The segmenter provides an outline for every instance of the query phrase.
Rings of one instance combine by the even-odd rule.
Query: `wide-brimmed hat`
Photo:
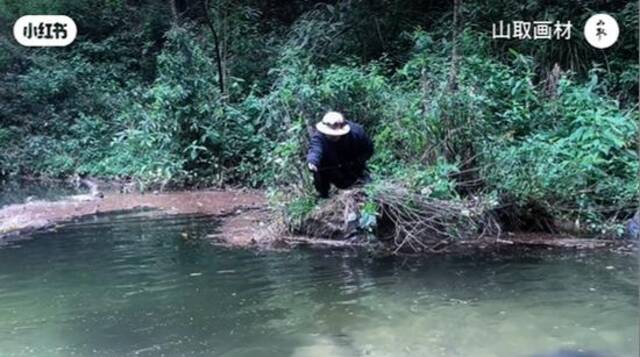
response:
[[[335,136],[339,136],[346,135],[350,130],[350,126],[346,121],[341,113],[335,112],[329,112],[324,115],[322,120],[316,124],[316,129],[320,132],[327,135]]]

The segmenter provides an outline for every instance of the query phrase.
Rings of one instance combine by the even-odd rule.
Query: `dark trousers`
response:
[[[368,181],[368,174],[366,168],[348,168],[326,169],[320,167],[317,172],[314,172],[314,186],[320,197],[324,198],[328,197],[331,183],[340,189],[344,189],[348,188],[359,181],[365,182]]]

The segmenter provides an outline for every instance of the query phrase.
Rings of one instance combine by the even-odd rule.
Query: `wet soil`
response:
[[[231,191],[196,191],[153,194],[136,194],[106,193],[103,198],[82,195],[70,196],[58,201],[34,201],[21,204],[14,204],[6,206],[0,209],[0,238],[7,236],[22,234],[52,227],[59,223],[71,221],[77,218],[93,215],[140,209],[147,209],[156,211],[160,214],[201,214],[224,217],[220,234],[238,236],[238,244],[246,244],[258,220],[266,215],[266,202],[263,194],[259,192],[229,190]]]
[[[207,236],[221,244],[237,247],[260,246],[279,247],[310,246],[335,248],[369,246],[357,240],[331,240],[287,235],[282,232],[268,232],[275,217],[268,207],[264,193],[257,191],[235,190],[205,190],[150,194],[128,193],[108,193],[102,198],[85,195],[69,196],[57,201],[34,201],[21,204],[8,205],[0,209],[0,238],[27,233],[54,227],[58,224],[71,221],[81,217],[140,209],[148,209],[161,214],[201,214],[214,216],[222,221],[219,230]],[[436,251],[420,253],[454,253],[493,249],[514,250],[539,249],[603,249],[627,252],[637,251],[637,245],[628,241],[578,238],[566,235],[548,234],[519,234],[507,233],[497,237],[490,237],[474,240],[455,242],[444,242]]]

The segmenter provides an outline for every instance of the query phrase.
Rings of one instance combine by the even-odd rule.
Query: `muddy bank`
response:
[[[269,208],[263,193],[256,191],[229,190],[223,191],[208,190],[150,194],[128,193],[106,193],[103,198],[86,195],[69,196],[59,201],[36,201],[6,206],[0,209],[0,238],[17,235],[54,227],[58,224],[69,222],[81,217],[140,209],[154,210],[161,214],[202,214],[216,216],[222,221],[219,231],[210,233],[207,237],[218,243],[234,247],[257,248],[291,248],[299,246],[308,246],[324,248],[372,248],[382,252],[397,253],[382,241],[373,242],[356,237],[345,240],[327,239],[290,234],[274,228],[278,218]],[[635,243],[629,241],[579,238],[564,235],[503,233],[497,236],[487,236],[477,239],[455,241],[445,240],[418,254],[455,254],[479,250],[548,249],[604,249],[630,253],[637,249]]]
[[[12,235],[23,234],[42,229],[50,228],[60,223],[71,221],[77,218],[93,215],[140,209],[157,210],[159,214],[198,214],[215,215],[223,217],[234,217],[233,223],[243,218],[248,223],[264,214],[266,205],[264,196],[260,192],[233,191],[204,191],[178,192],[154,194],[136,194],[106,193],[103,198],[86,195],[69,196],[61,200],[55,201],[34,201],[21,204],[14,204],[6,206],[0,209],[0,238]],[[222,231],[231,233],[237,223],[229,226],[223,224]],[[254,233],[247,229],[243,234],[247,235]]]
[[[561,236],[547,237],[543,234],[535,234],[513,234],[506,237],[486,237],[474,240],[442,242],[436,249],[420,251],[396,251],[392,245],[382,243],[374,244],[357,240],[337,240],[313,238],[298,236],[284,236],[277,241],[271,242],[274,247],[282,247],[291,248],[301,246],[323,249],[362,249],[384,255],[419,256],[440,255],[469,255],[489,253],[500,254],[509,254],[544,250],[549,251],[609,251],[621,254],[636,254],[638,250],[638,244],[632,241],[622,240],[612,240],[588,238],[578,238],[567,236]],[[263,242],[251,240],[250,245],[259,245]]]
[[[498,218],[493,204],[474,197],[462,200],[442,200],[419,194],[399,184],[377,185],[375,193],[370,194],[358,187],[340,191],[329,199],[318,201],[302,219],[291,219],[280,225],[278,234],[279,242],[294,246],[299,245],[341,248],[346,247],[364,247],[380,252],[407,255],[456,254],[478,251],[507,250],[512,251],[542,249],[607,249],[630,253],[636,249],[636,242],[612,237],[588,237],[569,232],[541,233],[518,233],[504,230],[505,224]],[[289,232],[294,232],[297,236],[291,236]]]

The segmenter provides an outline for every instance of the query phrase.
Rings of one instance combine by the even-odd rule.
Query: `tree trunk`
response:
[[[218,74],[219,87],[222,94],[224,95],[226,92],[225,79],[226,81],[223,65],[223,60],[221,51],[221,47],[218,34],[216,30],[212,20],[209,14],[209,0],[203,0],[204,13],[206,22],[212,33],[214,41],[214,47],[216,54],[216,59]]]
[[[448,86],[452,92],[457,90],[457,80],[459,60],[460,56],[458,52],[458,39],[460,32],[460,11],[462,4],[462,0],[454,0],[453,19],[453,28],[452,51],[452,61],[451,65],[449,81]]]
[[[169,0],[169,5],[172,16],[172,18],[174,25],[177,25],[178,23],[178,13],[175,0]]]

